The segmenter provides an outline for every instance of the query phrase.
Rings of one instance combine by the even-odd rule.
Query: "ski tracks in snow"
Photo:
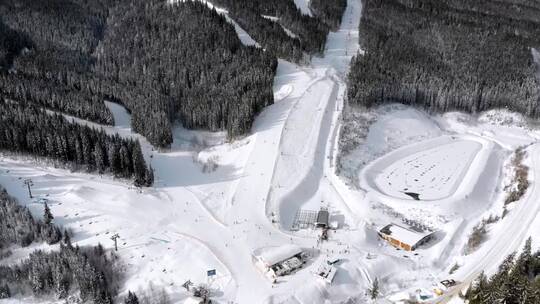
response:
[[[517,202],[517,206],[507,215],[507,220],[503,222],[505,226],[504,233],[496,236],[496,240],[487,246],[481,247],[482,252],[486,254],[461,277],[456,277],[456,280],[463,282],[442,297],[435,300],[434,303],[448,303],[453,297],[457,296],[462,289],[466,288],[484,271],[488,272],[495,270],[504,259],[513,252],[520,250],[528,235],[530,226],[536,218],[540,211],[540,177],[540,143],[536,143],[528,149],[531,161],[529,181],[531,181],[529,188],[524,199]]]

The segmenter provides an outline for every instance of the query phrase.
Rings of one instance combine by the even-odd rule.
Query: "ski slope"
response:
[[[129,115],[116,104],[107,103],[115,117],[116,127],[100,126],[80,119],[70,118],[75,122],[102,129],[109,133],[137,139],[141,144],[145,158],[155,169],[155,186],[147,189],[138,189],[131,186],[129,181],[115,180],[108,176],[98,176],[74,172],[31,161],[4,157],[0,161],[0,182],[38,217],[43,207],[27,197],[20,183],[22,178],[33,178],[35,196],[48,198],[57,223],[73,230],[75,234],[74,243],[81,245],[101,243],[108,249],[113,245],[109,238],[114,232],[120,235],[119,254],[126,268],[126,281],[121,293],[148,289],[148,281],[167,291],[175,302],[181,302],[190,295],[180,287],[188,278],[196,284],[209,283],[214,291],[213,300],[220,302],[249,303],[278,302],[322,303],[327,300],[340,301],[361,293],[365,285],[356,259],[344,263],[338,279],[350,278],[331,288],[314,279],[311,269],[326,258],[323,252],[344,252],[348,245],[335,241],[317,247],[316,234],[297,236],[282,230],[267,216],[267,200],[276,179],[274,173],[283,143],[295,137],[286,126],[296,127],[297,121],[293,117],[301,116],[304,110],[311,110],[309,106],[314,94],[321,94],[320,106],[326,108],[330,119],[339,114],[334,105],[342,102],[344,86],[342,80],[335,76],[333,62],[340,62],[343,68],[354,52],[344,55],[346,47],[359,44],[352,40],[359,22],[360,2],[351,0],[341,31],[328,43],[340,43],[344,51],[313,62],[313,66],[301,67],[280,59],[274,86],[276,103],[263,111],[256,119],[251,135],[232,143],[223,142],[223,136],[197,131],[188,131],[179,126],[174,129],[174,141],[170,150],[157,150],[139,135],[132,133],[128,126]],[[283,245],[292,243],[308,250],[312,257],[306,267],[293,276],[286,277],[277,284],[273,284],[256,270],[252,262],[252,252],[262,247]],[[319,135],[315,124],[311,132],[320,140],[310,142],[310,149],[322,144],[320,153],[325,153],[326,135]],[[211,159],[218,165],[214,171],[203,172],[204,164]],[[208,269],[217,269],[217,278],[208,283],[205,276]],[[322,116],[317,120],[321,124],[325,124]],[[327,93],[328,88],[340,87]]]
[[[509,255],[520,250],[523,246],[525,241],[528,237],[532,237],[536,242],[536,248],[539,247],[538,241],[539,239],[538,230],[535,231],[530,229],[534,222],[538,220],[540,212],[540,190],[538,176],[540,176],[539,167],[540,144],[536,143],[526,150],[531,155],[529,165],[532,172],[529,176],[531,184],[525,196],[502,222],[496,237],[490,241],[471,257],[474,262],[468,264],[453,275],[454,278],[461,283],[441,298],[437,299],[436,303],[448,303],[458,297],[459,292],[466,288],[483,272],[490,274],[496,272],[501,262]]]
[[[418,289],[430,291],[437,281],[451,277],[467,285],[482,270],[493,270],[508,253],[519,248],[530,234],[538,238],[534,227],[540,226],[537,179],[540,131],[530,127],[516,114],[503,111],[492,111],[476,116],[453,112],[435,116],[404,106],[393,106],[379,114],[377,121],[369,127],[366,142],[351,155],[359,160],[349,164],[359,177],[357,186],[347,183],[335,174],[342,111],[345,103],[346,77],[352,56],[360,52],[358,27],[362,8],[360,0],[349,0],[339,31],[329,34],[324,55],[313,59],[309,66],[299,66],[280,59],[274,83],[274,103],[256,117],[250,135],[229,143],[225,134],[185,129],[179,125],[173,129],[174,142],[169,150],[157,150],[141,136],[130,131],[130,114],[118,104],[106,102],[115,119],[115,126],[102,126],[72,117],[72,121],[138,140],[141,144],[146,161],[155,168],[155,186],[137,189],[129,181],[71,171],[56,164],[3,155],[0,159],[0,182],[38,217],[44,207],[28,197],[22,183],[25,178],[32,178],[36,197],[48,199],[56,222],[74,231],[74,242],[80,246],[101,243],[110,250],[113,246],[110,235],[120,234],[119,253],[126,278],[120,294],[147,290],[149,281],[168,292],[173,303],[181,303],[191,295],[181,287],[188,279],[197,284],[208,284],[212,291],[212,300],[217,303],[369,303],[365,292],[376,278],[381,282],[381,304],[414,298]],[[517,147],[527,147],[531,186],[525,197],[514,205],[507,216],[490,229],[489,240],[476,252],[466,257],[462,250],[472,227],[483,218],[500,212],[504,197],[505,163]],[[304,268],[273,283],[260,273],[253,264],[253,254],[271,246],[297,245],[311,255]],[[436,241],[413,252],[398,251],[377,237],[377,230],[387,224],[407,219],[438,230]],[[314,229],[290,230],[295,215],[300,209],[317,210],[322,207],[329,208],[330,220],[338,223],[339,229],[330,232],[329,241],[318,242],[319,231]],[[328,259],[339,258],[335,281],[331,285],[316,278],[311,272]],[[247,45],[258,45],[222,10],[218,10],[234,25],[241,40]],[[309,1],[297,0],[296,4],[305,14],[309,13]],[[457,294],[458,287],[440,299],[430,301],[447,301]],[[29,251],[13,248],[15,258],[23,258]],[[447,272],[455,262],[462,266],[451,276]],[[403,191],[421,194],[417,202]],[[205,271],[216,269],[216,277],[208,278]]]

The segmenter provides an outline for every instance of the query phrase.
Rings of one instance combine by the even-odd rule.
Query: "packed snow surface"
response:
[[[129,129],[131,126],[131,116],[126,109],[121,105],[113,102],[107,101],[105,101],[105,104],[109,109],[113,115],[114,119],[114,123],[115,127]]]
[[[410,198],[415,195],[421,200],[436,200],[448,197],[454,193],[462,181],[477,153],[483,147],[480,143],[470,140],[464,140],[447,138],[447,141],[435,141],[431,144],[420,148],[416,151],[405,150],[400,151],[402,157],[392,162],[396,157],[395,153],[387,155],[387,159],[378,162],[386,161],[391,162],[381,171],[374,173],[369,171],[367,179],[374,179],[377,188],[389,196],[404,198]]]

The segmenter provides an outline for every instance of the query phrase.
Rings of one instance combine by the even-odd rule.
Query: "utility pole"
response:
[[[31,191],[31,186],[33,186],[33,184],[32,180],[28,178],[24,180],[24,184],[27,185],[29,196],[31,198],[33,198]]]
[[[118,251],[117,242],[118,237],[119,239],[119,234],[117,233],[115,234],[111,237],[111,240],[113,240],[115,245],[115,251]]]

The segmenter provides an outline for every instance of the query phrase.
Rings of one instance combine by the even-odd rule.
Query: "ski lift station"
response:
[[[327,208],[321,207],[319,211],[311,210],[306,210],[302,209],[298,210],[293,221],[291,229],[293,231],[297,231],[301,229],[315,228],[328,229],[333,229],[335,230],[339,228],[339,222],[335,221],[330,222],[330,214]]]
[[[320,228],[324,228],[322,229],[328,228],[329,224],[329,213],[327,209],[323,208],[322,207],[320,211],[318,211],[317,216],[315,223],[315,227]]]
[[[273,281],[278,277],[287,275],[301,268],[306,261],[306,255],[300,247],[292,244],[288,244],[277,247],[266,247],[257,249],[253,253],[253,259],[256,266],[264,275]]]
[[[435,232],[429,231],[418,231],[411,228],[407,228],[396,224],[389,224],[381,229],[378,233],[379,236],[395,247],[401,249],[408,251],[414,251],[420,246],[427,243],[433,239]]]

